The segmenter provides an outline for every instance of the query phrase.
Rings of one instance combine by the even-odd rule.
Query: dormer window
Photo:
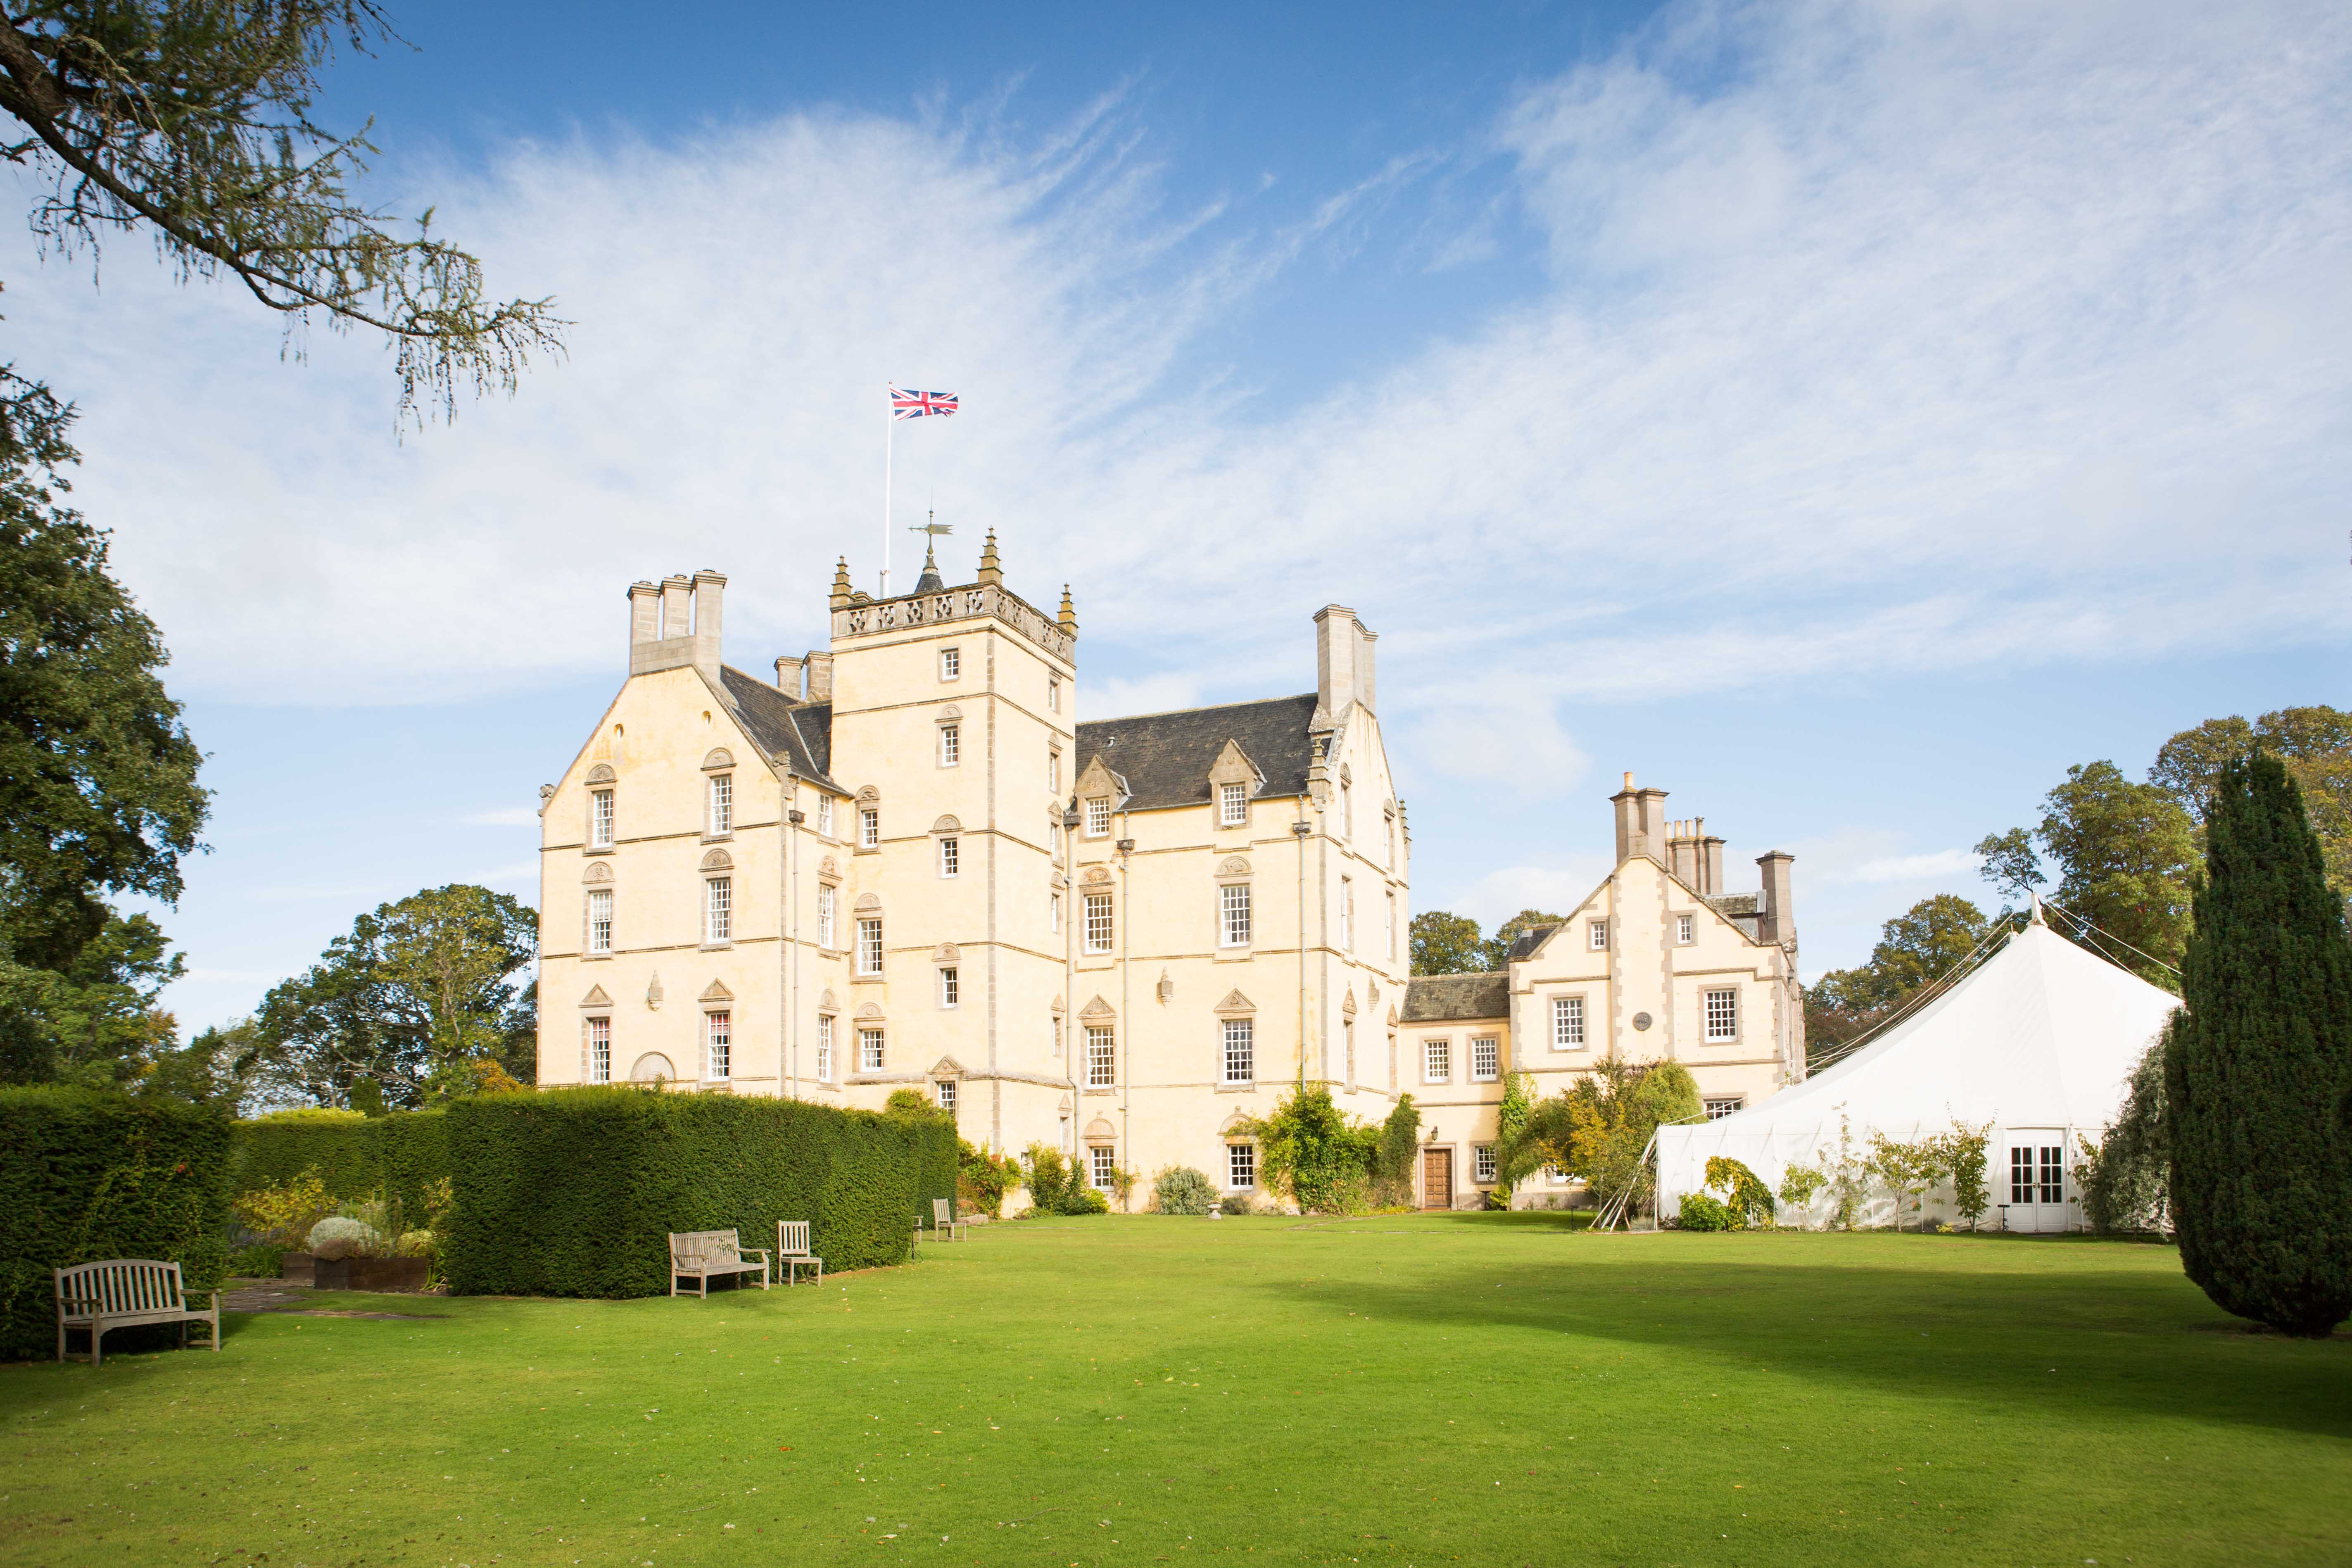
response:
[[[1109,834],[1110,803],[1108,797],[1092,797],[1085,803],[1086,836],[1091,838],[1105,837]]]
[[[949,647],[940,651],[940,679],[943,681],[952,681],[960,679],[960,648]]]
[[[1247,794],[1245,784],[1236,782],[1229,782],[1219,784],[1219,820],[1221,826],[1231,826],[1244,825],[1247,816]]]

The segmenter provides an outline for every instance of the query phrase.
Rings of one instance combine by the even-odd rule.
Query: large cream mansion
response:
[[[914,593],[876,601],[835,574],[829,650],[775,659],[771,679],[721,662],[723,577],[710,571],[630,586],[629,675],[577,757],[543,795],[539,1083],[633,1080],[871,1108],[909,1086],[953,1110],[965,1138],[1010,1153],[1039,1142],[1070,1152],[1095,1181],[1191,1164],[1230,1188],[1257,1184],[1249,1122],[1304,1079],[1370,1121],[1408,1091],[1423,1110],[1422,1196],[1428,1206],[1476,1205],[1493,1186],[1492,1145],[1504,1074],[1523,1069],[1547,1094],[1604,1058],[1683,1061],[1715,1114],[1768,1096],[1804,1072],[1788,855],[1763,855],[1760,894],[1724,893],[1721,839],[1662,816],[1664,791],[1627,786],[1614,797],[1616,867],[1563,923],[1521,938],[1501,973],[1409,978],[1410,836],[1378,721],[1373,634],[1336,604],[1315,613],[1315,690],[1257,701],[1081,723],[1074,604],[1048,616],[1006,587],[992,535],[973,583],[949,588],[929,563]]]

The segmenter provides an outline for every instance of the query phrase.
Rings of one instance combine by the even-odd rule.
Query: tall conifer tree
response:
[[[2295,784],[2279,760],[2260,753],[2222,769],[2207,811],[2207,871],[2197,886],[2182,976],[2184,1011],[2166,1058],[2173,1212],[2186,1272],[2224,1310],[2296,1335],[2323,1336],[2352,1313],[2352,1134],[2336,1113],[2352,1070],[2352,949],[2341,900],[2326,887],[2321,855]]]

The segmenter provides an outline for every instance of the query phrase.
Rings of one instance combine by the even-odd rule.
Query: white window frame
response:
[[[1088,797],[1084,804],[1085,814],[1084,827],[1086,837],[1092,838],[1108,837],[1110,830],[1111,802],[1108,796]]]
[[[1676,944],[1687,945],[1695,942],[1696,923],[1695,912],[1683,912],[1675,916]]]
[[[1734,988],[1712,988],[1703,991],[1701,1000],[1706,1043],[1716,1044],[1737,1042],[1738,1038],[1738,990]]]
[[[869,807],[859,810],[859,847],[865,849],[877,849],[879,846],[878,808]]]
[[[1223,1050],[1221,1082],[1229,1086],[1255,1084],[1255,1059],[1254,1018],[1228,1018],[1221,1021],[1221,1037]]]
[[[957,1096],[957,1082],[950,1079],[934,1079],[934,1105],[940,1110],[953,1114],[956,1109]]]
[[[1117,1047],[1115,1027],[1087,1024],[1085,1027],[1087,1059],[1085,1086],[1089,1089],[1114,1089],[1117,1083]]]
[[[612,1038],[612,1018],[606,1015],[592,1015],[583,1017],[583,1043],[586,1055],[586,1081],[593,1083],[611,1082]]]
[[[1049,677],[1047,689],[1047,706],[1049,710],[1058,712],[1061,708],[1061,683],[1057,677]]]
[[[1085,952],[1090,954],[1107,954],[1114,952],[1116,940],[1116,921],[1111,895],[1107,893],[1086,893],[1084,897],[1084,917],[1083,943]]]
[[[817,1081],[830,1083],[833,1079],[833,1066],[835,1015],[828,1013],[820,1013],[817,1016],[817,1035],[815,1047],[815,1077]]]
[[[960,647],[949,647],[940,649],[940,679],[943,681],[960,680]]]
[[[1063,930],[1063,894],[1057,890],[1049,893],[1049,924],[1052,934],[1060,934]]]
[[[1423,1082],[1427,1084],[1445,1084],[1451,1082],[1451,1064],[1450,1036],[1423,1038]]]
[[[1061,752],[1057,750],[1049,749],[1048,759],[1049,793],[1058,797],[1061,790]]]
[[[1585,997],[1579,995],[1556,995],[1551,998],[1550,1050],[1557,1052],[1580,1051],[1588,1047],[1589,1035]]]
[[[707,787],[708,834],[710,837],[731,837],[733,819],[732,778],[731,773],[716,773],[709,776]]]
[[[1088,1173],[1090,1184],[1097,1190],[1107,1194],[1112,1191],[1116,1168],[1116,1150],[1112,1145],[1096,1144],[1088,1147]]]
[[[1498,1182],[1498,1166],[1495,1145],[1491,1143],[1481,1143],[1473,1146],[1473,1184],[1492,1185]]]
[[[1471,1082],[1494,1082],[1499,1080],[1499,1037],[1473,1037],[1470,1040],[1470,1057]]]
[[[880,1027],[859,1026],[858,1031],[858,1070],[862,1073],[883,1071],[887,1062],[887,1031]]]
[[[706,1079],[715,1081],[731,1079],[731,1011],[719,1008],[706,1013],[705,1046]]]
[[[856,973],[862,976],[874,976],[882,974],[884,957],[882,920],[878,917],[858,917],[857,927]]]
[[[960,877],[960,850],[958,838],[953,836],[943,836],[938,841],[938,875],[945,880]]]
[[[1702,1102],[1704,1113],[1708,1121],[1719,1120],[1736,1114],[1745,1108],[1745,1096],[1704,1098]]]
[[[943,768],[960,767],[960,723],[949,722],[939,725],[939,765]]]
[[[1248,795],[1245,784],[1239,782],[1225,782],[1219,784],[1219,824],[1223,826],[1237,826],[1245,825],[1248,817]]]
[[[705,912],[705,945],[731,945],[732,913],[731,876],[715,876],[706,879]]]
[[[938,972],[939,978],[938,988],[939,1006],[944,1010],[952,1010],[960,1007],[960,970],[954,966],[941,966]]]
[[[1345,840],[1352,840],[1352,791],[1350,783],[1343,780],[1340,784],[1340,837]]]
[[[1609,947],[1609,923],[1606,919],[1590,921],[1588,931],[1589,951],[1607,951]]]
[[[616,807],[614,790],[610,787],[589,791],[589,848],[608,849],[614,847],[615,839]]]
[[[1228,948],[1247,948],[1252,942],[1253,913],[1251,884],[1244,882],[1223,883],[1219,889],[1219,946]]]
[[[587,893],[585,918],[585,952],[591,954],[608,955],[614,951],[614,894],[611,889],[592,889]]]
[[[1238,1142],[1227,1143],[1228,1157],[1227,1189],[1231,1191],[1255,1191],[1256,1187],[1256,1148],[1254,1142]]]
[[[1339,921],[1339,944],[1342,951],[1354,952],[1353,889],[1352,879],[1344,876],[1340,879]]]
[[[838,890],[833,884],[820,882],[817,890],[817,935],[820,948],[830,951],[836,947]]]
[[[818,797],[816,828],[821,836],[830,838],[835,836],[835,801],[830,795],[822,795]]]

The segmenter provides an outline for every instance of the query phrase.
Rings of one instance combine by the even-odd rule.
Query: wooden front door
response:
[[[1424,1210],[1445,1210],[1451,1208],[1453,1196],[1452,1152],[1446,1149],[1424,1149],[1423,1159]]]

